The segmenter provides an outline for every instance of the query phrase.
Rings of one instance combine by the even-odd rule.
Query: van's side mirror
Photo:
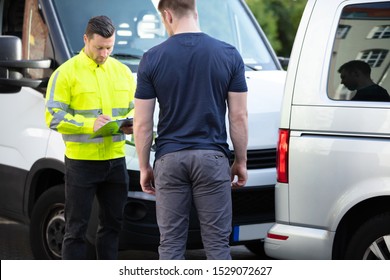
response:
[[[50,68],[52,63],[51,59],[43,60],[22,60],[22,46],[20,38],[15,36],[0,36],[0,93],[14,93],[19,91],[23,86],[35,88],[43,87],[47,86],[48,78],[38,79],[33,79],[26,77],[26,69],[31,68],[36,68],[43,69]]]

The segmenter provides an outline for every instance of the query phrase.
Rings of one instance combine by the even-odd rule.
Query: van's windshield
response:
[[[112,19],[116,27],[116,44],[114,48],[113,55],[129,64],[136,63],[145,51],[167,39],[166,33],[157,8],[158,0],[85,0],[81,2],[77,0],[54,0],[53,3],[67,43],[71,53],[76,54],[82,49],[83,45],[82,37],[89,18],[98,15],[107,15]],[[235,46],[241,54],[246,65],[252,69],[259,70],[273,70],[277,67],[259,31],[244,7],[240,0],[197,0],[200,27],[203,32]]]

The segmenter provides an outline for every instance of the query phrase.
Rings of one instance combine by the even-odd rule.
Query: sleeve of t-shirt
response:
[[[135,94],[135,98],[142,99],[151,99],[156,98],[156,93],[152,82],[151,77],[149,74],[149,70],[150,66],[148,62],[148,57],[146,52],[141,59],[137,73],[137,86]]]
[[[242,57],[241,56],[236,49],[235,51],[234,49],[233,61],[234,69],[232,78],[229,87],[229,91],[232,92],[247,92],[248,90],[245,75],[245,68]]]

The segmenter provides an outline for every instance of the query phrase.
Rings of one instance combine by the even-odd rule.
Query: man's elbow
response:
[[[232,122],[247,123],[248,119],[248,112],[246,111],[242,111],[242,112],[231,114],[229,114],[229,121]]]

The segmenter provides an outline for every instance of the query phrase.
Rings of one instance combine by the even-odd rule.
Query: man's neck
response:
[[[357,90],[360,90],[367,87],[376,84],[370,79],[366,79],[362,81],[361,82],[358,87]]]
[[[198,25],[197,21],[196,21],[192,19],[184,18],[178,22],[177,23],[176,27],[173,32],[174,34],[187,33],[197,33],[201,32],[201,31]]]

